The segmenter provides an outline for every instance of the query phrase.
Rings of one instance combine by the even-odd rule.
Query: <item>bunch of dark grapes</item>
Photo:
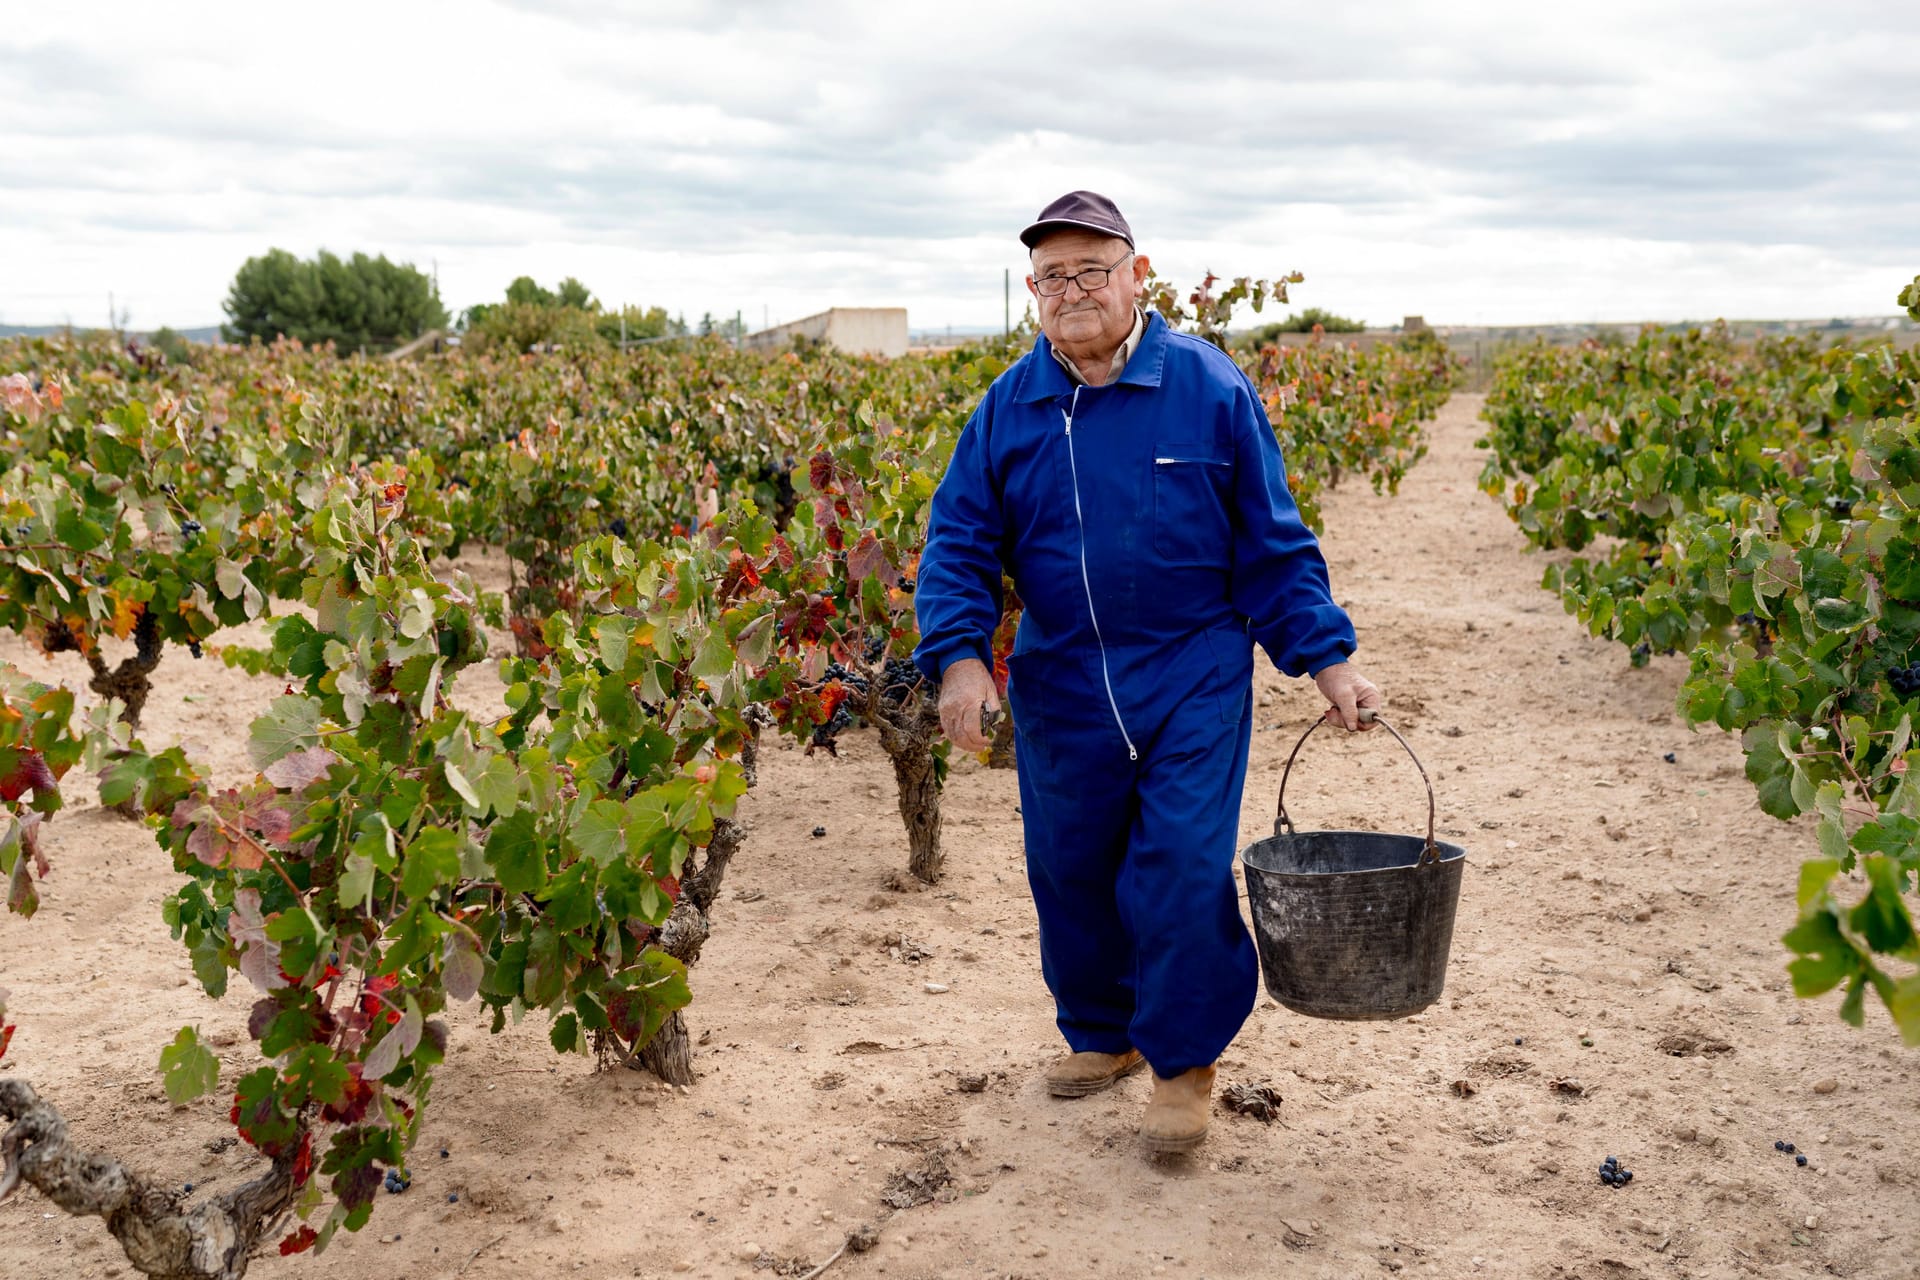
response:
[[[853,725],[855,717],[854,703],[864,701],[868,686],[864,679],[839,662],[830,662],[825,670],[824,683],[839,682],[849,690],[850,696],[838,705],[827,722],[815,728],[810,744],[834,751],[838,735]]]
[[[883,673],[881,695],[883,699],[894,706],[900,706],[910,698],[923,681],[922,674],[912,661],[898,658],[888,660]]]
[[[1904,699],[1920,693],[1920,662],[1909,665],[1889,668],[1888,680],[1895,693]]]
[[[838,705],[827,722],[815,728],[809,745],[834,752],[838,735],[857,722],[856,705],[864,705],[870,686],[866,678],[836,661],[828,663],[823,676],[823,685],[839,681],[851,695]],[[910,660],[892,658],[887,661],[881,673],[880,697],[888,704],[896,707],[904,705],[924,681],[920,671]],[[869,662],[877,661],[885,648],[885,637],[869,637],[866,647]]]

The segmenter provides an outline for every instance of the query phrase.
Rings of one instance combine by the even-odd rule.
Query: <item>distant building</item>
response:
[[[845,353],[897,357],[905,354],[908,347],[908,324],[906,308],[833,308],[821,313],[745,335],[741,345],[750,350],[779,350],[788,347],[796,339],[828,344]]]

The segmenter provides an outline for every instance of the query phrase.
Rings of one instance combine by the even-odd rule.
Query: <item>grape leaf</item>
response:
[[[262,916],[260,890],[250,887],[235,890],[227,927],[234,944],[239,951],[239,969],[258,990],[271,992],[287,985],[280,972],[280,947],[266,935],[266,923]]]
[[[511,758],[505,754],[489,753],[484,770],[478,773],[473,780],[474,789],[484,808],[490,809],[497,818],[511,815],[519,805],[520,775]]]
[[[269,713],[252,721],[249,736],[249,753],[256,767],[263,770],[293,752],[318,747],[321,710],[318,704],[298,695],[284,695],[273,700]]]
[[[443,951],[442,981],[447,994],[451,999],[463,1002],[474,998],[479,991],[484,972],[484,961],[469,939],[462,934],[457,933],[448,935]]]
[[[358,909],[367,909],[375,877],[375,869],[371,858],[362,853],[354,852],[347,856],[338,884],[338,896],[341,906]]]
[[[159,1065],[164,1077],[164,1088],[170,1100],[178,1106],[213,1091],[217,1084],[219,1065],[217,1057],[200,1043],[193,1027],[183,1027],[170,1045],[162,1050]]]
[[[892,563],[885,546],[870,528],[863,532],[857,544],[847,552],[846,562],[849,575],[857,583],[876,576],[884,586],[891,587],[898,582],[899,576]]]
[[[615,800],[601,799],[592,802],[573,830],[573,841],[583,855],[603,867],[623,854],[627,846],[626,824],[627,814],[625,808]]]
[[[546,876],[544,849],[537,840],[534,813],[524,809],[490,827],[486,844],[486,856],[504,892],[511,894],[537,891],[544,883]]]
[[[331,766],[340,758],[326,747],[313,747],[283,757],[266,767],[262,773],[276,787],[299,793],[325,776]]]
[[[410,901],[425,897],[444,885],[450,886],[459,876],[459,838],[452,830],[431,825],[420,830],[406,848],[400,883],[402,891]]]

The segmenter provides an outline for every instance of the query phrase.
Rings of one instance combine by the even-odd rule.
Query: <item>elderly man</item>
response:
[[[942,727],[959,748],[983,749],[982,709],[998,710],[989,645],[1001,612],[1002,571],[1014,579],[1025,607],[1009,666],[1028,871],[1039,918],[1042,967],[1070,1053],[1046,1074],[1054,1096],[1091,1095],[1148,1063],[1155,1088],[1139,1132],[1153,1152],[1187,1151],[1205,1136],[1216,1061],[1253,1009],[1258,970],[1232,873],[1252,719],[1251,679],[1256,641],[1288,675],[1311,674],[1343,728],[1360,729],[1359,709],[1380,705],[1380,692],[1346,661],[1356,646],[1351,622],[1330,597],[1326,566],[1287,489],[1281,453],[1255,390],[1231,358],[1136,305],[1150,265],[1112,201],[1084,190],[1057,199],[1024,232],[1043,337],[996,381],[964,429],[934,499],[916,598],[922,641],[914,657],[928,677],[940,680]]]

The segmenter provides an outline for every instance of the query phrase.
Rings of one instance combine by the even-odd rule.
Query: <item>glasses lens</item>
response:
[[[1076,278],[1083,291],[1090,293],[1102,289],[1108,283],[1109,271],[1105,269],[1095,269],[1080,273]]]
[[[1035,279],[1035,284],[1037,291],[1044,296],[1057,296],[1065,292],[1069,277],[1046,276]]]

